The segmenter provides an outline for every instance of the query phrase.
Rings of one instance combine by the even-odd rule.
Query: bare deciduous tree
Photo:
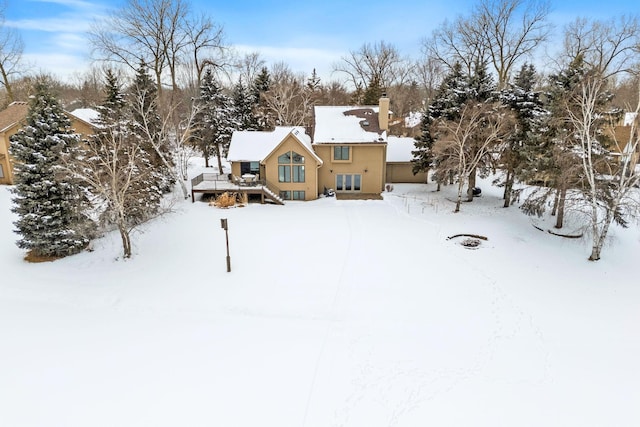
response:
[[[549,5],[547,1],[505,0],[482,0],[477,7],[474,20],[478,21],[478,25],[483,31],[483,41],[490,61],[495,69],[498,79],[498,89],[503,89],[508,82],[515,64],[521,59],[529,55],[546,40],[549,32],[549,26],[546,22],[549,11]]]
[[[172,155],[176,142],[184,143],[190,132],[194,117],[195,110],[191,111],[186,122],[182,125],[188,125],[188,127],[179,126],[178,128],[171,126],[175,106],[171,107],[160,119],[159,124],[156,120],[157,106],[155,99],[148,99],[150,93],[141,89],[135,90],[130,101],[130,107],[138,122],[137,128],[141,134],[145,143],[149,144],[167,172],[171,175],[172,180],[179,183],[185,200],[189,195],[185,182],[180,174],[177,170],[177,166],[173,160]],[[172,132],[179,131],[179,135]]]
[[[241,80],[248,85],[252,85],[260,71],[265,65],[265,60],[261,56],[259,52],[250,52],[243,55],[237,60],[235,66],[238,70]]]
[[[6,6],[4,2],[0,4],[0,83],[5,89],[7,97],[7,104],[15,101],[12,84],[12,79],[21,74],[24,70],[23,68],[22,57],[24,46],[22,39],[18,33],[13,29],[5,27],[5,16],[4,11]]]
[[[444,76],[444,68],[441,62],[425,53],[422,59],[416,62],[413,69],[416,80],[421,86],[424,97],[425,105],[428,105],[431,101]]]
[[[163,80],[168,70],[170,84],[174,90],[178,89],[178,80],[181,66],[185,66],[192,61],[196,76],[200,79],[202,71],[207,65],[216,64],[215,55],[223,49],[223,34],[221,28],[204,15],[194,19],[188,3],[184,0],[128,0],[126,4],[103,20],[95,23],[90,33],[90,39],[98,60],[122,63],[134,71],[142,61],[150,66],[153,72],[158,89],[158,96],[161,97]]]
[[[453,23],[446,22],[432,34],[431,38],[423,40],[423,48],[432,57],[451,67],[456,62],[460,62],[470,73],[475,63],[485,61],[491,63],[497,76],[498,89],[504,88],[508,82],[513,68],[520,60],[529,55],[547,38],[549,30],[546,20],[549,13],[549,7],[547,1],[505,0],[481,0],[470,16],[457,18]]]
[[[423,40],[423,50],[429,57],[434,58],[444,64],[447,68],[452,69],[456,63],[461,64],[466,74],[471,74],[476,63],[485,61],[487,57],[486,48],[483,42],[482,29],[477,28],[471,18],[458,17],[454,22],[445,21],[440,27],[433,31],[431,37]]]
[[[312,113],[312,99],[310,91],[305,84],[305,76],[302,74],[296,74],[284,63],[277,63],[272,67],[271,74],[271,87],[266,93],[264,97],[267,106],[274,116],[277,125],[282,126],[302,126],[307,125]]]
[[[205,68],[209,66],[219,68],[225,65],[225,57],[227,49],[224,42],[224,32],[222,27],[211,20],[211,18],[205,15],[200,15],[199,17],[187,19],[185,23],[186,46],[188,47],[186,56],[190,56],[190,60],[185,57],[185,63],[192,63],[195,71],[196,82],[200,82]]]
[[[572,23],[566,26],[564,36],[565,58],[575,58],[581,55],[586,66],[599,72],[605,80],[622,73],[632,73],[634,66],[638,66],[638,53],[640,46],[640,24],[637,17],[624,16],[606,21],[578,18]]]
[[[401,84],[407,81],[412,69],[413,65],[407,58],[402,57],[396,47],[383,41],[381,41],[373,44],[369,43],[364,44],[359,50],[350,52],[348,56],[342,57],[342,61],[333,65],[333,71],[346,74],[348,82],[354,87],[367,87],[371,81],[378,81],[382,88],[389,87],[394,84]]]
[[[610,226],[614,222],[626,227],[627,221],[625,215],[629,213],[630,204],[637,208],[638,202],[631,194],[640,181],[640,176],[635,169],[635,160],[631,158],[637,154],[639,139],[637,128],[637,116],[640,111],[640,85],[638,89],[639,100],[635,110],[636,118],[632,121],[628,134],[628,140],[619,140],[615,131],[609,132],[615,146],[615,151],[620,154],[619,159],[613,159],[609,156],[603,156],[604,149],[600,141],[602,116],[599,107],[602,97],[606,95],[606,81],[599,72],[593,71],[582,80],[579,92],[569,102],[580,107],[568,109],[570,119],[576,131],[585,184],[583,192],[588,206],[587,213],[589,219],[592,238],[592,249],[589,259],[593,261],[599,260]],[[611,122],[607,128],[616,129]]]

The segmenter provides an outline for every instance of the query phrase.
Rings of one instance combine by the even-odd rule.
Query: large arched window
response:
[[[305,182],[305,168],[304,164],[305,160],[303,156],[293,151],[290,151],[283,154],[278,157],[278,182]]]

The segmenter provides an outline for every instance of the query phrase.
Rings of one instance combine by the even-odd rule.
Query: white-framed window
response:
[[[361,191],[362,178],[362,174],[336,174],[336,191],[347,192],[357,192]]]
[[[0,179],[6,178],[5,177],[4,172],[2,164],[0,164]]]

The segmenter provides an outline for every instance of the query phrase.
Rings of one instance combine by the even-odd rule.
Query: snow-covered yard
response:
[[[589,241],[560,238],[537,230],[516,208],[502,209],[498,190],[484,186],[484,195],[453,215],[453,204],[427,185],[397,185],[382,201],[340,201],[330,198],[277,206],[252,204],[244,208],[220,210],[203,203],[179,202],[175,212],[153,222],[135,235],[133,259],[121,261],[118,235],[110,234],[93,243],[94,250],[51,263],[27,264],[14,242],[9,188],[0,188],[0,426],[237,426],[320,427],[337,426],[640,426],[640,289],[637,266],[640,231],[637,225],[628,230],[615,229],[601,261],[588,263]],[[489,237],[475,250],[468,250],[448,235],[472,232]],[[232,272],[226,273],[224,232],[219,219],[228,217]]]

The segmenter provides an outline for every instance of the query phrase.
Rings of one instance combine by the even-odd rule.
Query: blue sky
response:
[[[420,41],[445,20],[467,14],[474,4],[474,0],[450,0],[446,1],[408,0],[393,2],[386,0],[351,1],[345,0],[320,0],[305,2],[298,0],[231,1],[191,0],[194,10],[205,12],[224,27],[227,41],[241,51],[259,51],[268,62],[285,61],[295,70],[309,73],[315,67],[324,79],[328,79],[331,65],[351,50],[356,50],[365,43],[383,40],[394,45],[404,54],[417,57],[420,51]],[[90,53],[86,33],[93,21],[122,5],[124,1],[88,0],[7,0],[6,24],[19,30],[25,42],[25,57],[35,71],[44,70],[66,79],[76,71],[84,71],[90,62]],[[636,0],[552,0],[551,21],[560,29],[563,24],[578,17],[608,18],[626,14],[640,14],[640,2]]]

